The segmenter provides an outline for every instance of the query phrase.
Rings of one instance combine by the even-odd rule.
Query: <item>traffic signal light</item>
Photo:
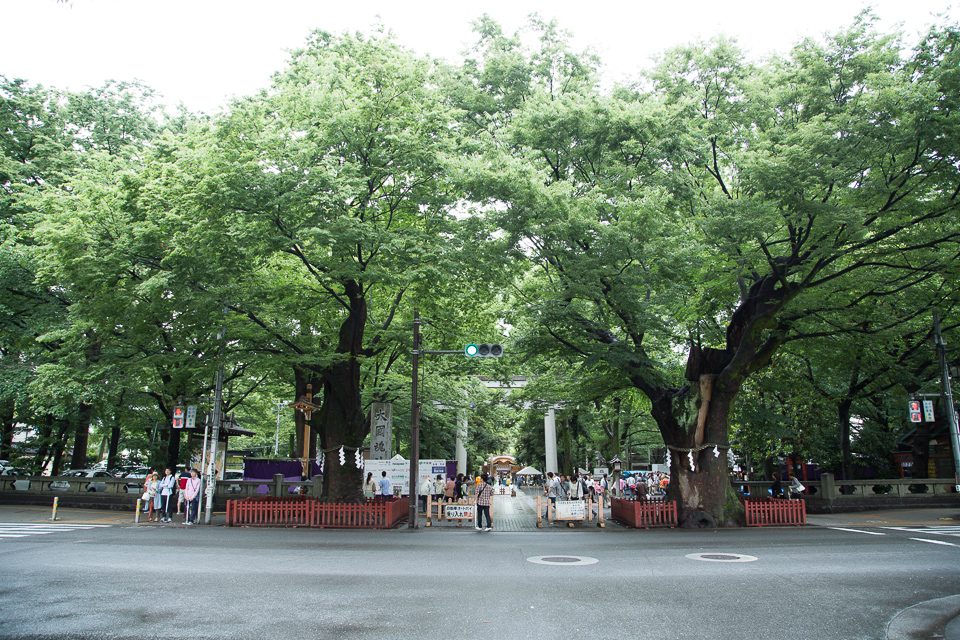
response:
[[[184,407],[180,405],[176,405],[173,410],[173,422],[172,426],[176,429],[181,429],[184,425]]]
[[[503,354],[503,347],[499,344],[489,344],[485,343],[481,344],[470,343],[465,346],[464,352],[467,357],[501,357]]]
[[[908,404],[908,408],[910,417],[910,421],[916,423],[922,421],[921,414],[920,406],[920,402],[916,400],[910,400]]]

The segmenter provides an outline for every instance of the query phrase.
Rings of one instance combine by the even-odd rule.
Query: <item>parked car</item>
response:
[[[242,489],[240,484],[237,484],[244,479],[244,473],[242,470],[230,469],[226,469],[223,473],[223,480],[220,482],[228,483],[227,492],[233,494],[240,493]]]
[[[21,468],[10,466],[4,466],[0,468],[0,475],[9,476],[7,475],[24,476],[29,475],[27,471]]]
[[[127,493],[140,494],[143,492],[143,487],[149,468],[138,468],[127,473],[122,477],[127,481],[123,490]]]

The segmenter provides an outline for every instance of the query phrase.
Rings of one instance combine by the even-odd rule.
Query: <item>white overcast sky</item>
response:
[[[735,37],[755,58],[774,51],[783,52],[803,36],[819,36],[850,24],[861,9],[871,5],[886,31],[901,23],[908,34],[915,34],[946,11],[954,20],[959,17],[950,0],[577,0],[491,0],[476,3],[429,0],[259,0],[74,0],[65,4],[50,0],[0,0],[0,19],[5,23],[0,38],[0,75],[64,89],[80,90],[109,80],[141,80],[161,93],[164,104],[184,103],[189,109],[216,112],[232,96],[246,95],[268,85],[271,74],[285,65],[286,51],[301,46],[310,30],[319,28],[338,33],[346,30],[367,32],[378,20],[397,35],[399,41],[415,51],[453,61],[472,39],[471,22],[486,12],[511,33],[526,22],[527,15],[536,12],[574,34],[574,48],[594,47],[601,56],[607,77],[615,80],[649,65],[649,58],[667,48],[720,33]]]

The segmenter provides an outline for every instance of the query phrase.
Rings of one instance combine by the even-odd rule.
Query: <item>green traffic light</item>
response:
[[[471,357],[476,357],[478,354],[478,345],[471,343],[465,346],[464,352],[466,356]]]

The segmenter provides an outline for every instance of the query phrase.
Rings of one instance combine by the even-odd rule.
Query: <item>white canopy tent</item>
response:
[[[542,473],[531,466],[527,466],[516,473],[516,475],[529,475],[531,476],[536,475],[542,475]]]

